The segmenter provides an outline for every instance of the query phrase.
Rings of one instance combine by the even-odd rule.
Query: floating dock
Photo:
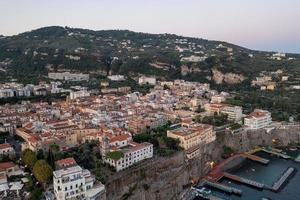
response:
[[[295,170],[295,168],[291,167],[290,166],[280,178],[279,180],[275,182],[271,188],[274,191],[278,191],[281,187],[288,179],[293,173]]]
[[[228,173],[224,173],[224,177],[226,177],[228,179],[241,183],[254,187],[259,189],[263,189],[265,185],[261,183],[248,179],[241,177],[239,177],[239,176]]]
[[[268,164],[270,161],[267,159],[265,159],[261,157],[246,153],[245,152],[244,156],[249,159],[254,161],[259,162],[263,164]]]
[[[276,155],[285,159],[291,159],[291,157],[287,155],[282,153],[276,149],[270,148],[262,148],[262,152],[263,151],[270,154]]]
[[[205,185],[221,190],[230,194],[242,195],[242,190],[235,188],[227,186],[226,185],[215,182],[211,182],[207,180],[204,180],[203,185]]]
[[[253,154],[258,152],[262,150],[262,148],[260,147],[256,147],[256,148],[251,150],[246,153],[249,154]]]
[[[295,162],[300,162],[300,154],[295,158]]]
[[[218,197],[213,194],[203,194],[200,189],[193,187],[192,188],[193,192],[194,191],[190,198],[188,199],[192,200],[196,197],[200,197],[210,200],[225,200],[222,198]]]

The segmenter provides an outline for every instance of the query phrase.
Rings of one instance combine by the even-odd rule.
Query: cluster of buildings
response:
[[[259,74],[261,75],[257,77],[253,80],[252,81],[251,85],[260,87],[260,90],[268,90],[273,91],[279,83],[278,79],[280,82],[284,82],[288,81],[289,77],[289,76],[285,74],[282,70],[279,69],[279,70],[271,72],[268,72],[264,71]],[[275,78],[276,76],[276,80]]]
[[[23,149],[28,148],[34,151],[41,149],[47,151],[50,145],[54,143],[58,145],[62,150],[77,146],[90,139],[99,140],[102,145],[106,144],[106,153],[117,149],[125,154],[133,149],[138,149],[145,146],[150,149],[153,148],[147,144],[137,144],[132,141],[132,135],[142,133],[150,129],[154,129],[163,126],[169,121],[175,123],[185,121],[192,121],[196,117],[212,116],[216,114],[226,114],[229,121],[240,123],[245,116],[241,107],[229,105],[223,102],[231,95],[223,92],[219,94],[216,90],[211,90],[208,84],[197,83],[180,80],[176,80],[171,82],[158,82],[149,94],[143,95],[136,92],[123,95],[107,94],[96,96],[91,96],[87,90],[81,90],[70,93],[70,98],[66,101],[60,101],[50,104],[41,102],[37,103],[24,102],[21,104],[0,106],[0,131],[18,135],[24,139]],[[103,143],[105,137],[109,140],[125,139],[126,148],[120,143]],[[249,128],[255,129],[263,127],[265,125],[251,125],[252,121],[245,120],[245,125]],[[115,164],[113,160],[106,161],[119,170],[124,168]],[[149,155],[144,158],[152,157],[152,151],[148,150]],[[250,115],[245,118],[252,116],[260,117],[260,115]],[[145,79],[143,79],[151,82],[152,79]],[[203,109],[199,113],[199,108]],[[168,89],[164,88],[168,85]]]
[[[48,77],[49,79],[65,81],[88,81],[89,79],[89,74],[78,73],[62,72],[50,72],[52,73],[48,73]]]
[[[242,124],[244,119],[244,128],[255,130],[269,127],[272,121],[271,115],[268,111],[256,110],[248,115],[244,115],[241,107],[227,104],[225,99],[230,98],[230,94],[210,89],[210,85],[180,80],[157,82],[155,78],[149,77],[140,77],[139,84],[153,84],[154,86],[148,94],[143,95],[137,92],[128,92],[123,95],[109,94],[96,95],[91,96],[87,90],[81,87],[70,93],[70,97],[63,101],[56,101],[51,104],[40,102],[36,103],[24,102],[20,104],[0,106],[0,131],[17,135],[23,139],[22,149],[30,149],[35,152],[39,150],[48,151],[51,145],[56,144],[60,151],[66,151],[71,148],[76,147],[88,141],[99,141],[99,149],[103,161],[118,171],[124,170],[144,160],[151,159],[154,151],[153,144],[147,142],[139,143],[133,141],[133,136],[165,125],[170,122],[174,125],[167,132],[167,137],[179,139],[179,146],[183,148],[188,159],[193,159],[199,155],[202,148],[216,140],[216,130],[212,125],[198,123],[193,120],[197,117],[203,117],[224,114],[230,122]],[[54,196],[58,199],[82,199],[93,200],[105,198],[105,187],[100,183],[96,183],[95,178],[90,172],[77,165],[73,158],[68,158],[56,162],[56,169],[53,173]],[[1,144],[0,149],[0,154],[9,154],[14,153],[14,149],[8,144]]]
[[[7,158],[10,158],[12,161],[15,157],[15,151],[12,145],[8,143],[2,143],[4,144],[0,144],[0,160],[1,158],[0,165],[0,199],[4,199],[10,196],[17,198],[25,198],[24,187],[24,186],[28,181],[29,180],[25,177],[27,173],[24,172],[20,167],[20,166],[11,161],[8,161]],[[16,180],[12,177],[20,177],[19,181]]]
[[[51,94],[64,92],[63,88],[58,87],[62,84],[59,82],[52,82],[48,84],[46,83],[41,83],[38,85],[29,84],[25,85],[13,82],[11,83],[0,84],[0,98],[19,97],[41,96],[44,96],[50,93]]]

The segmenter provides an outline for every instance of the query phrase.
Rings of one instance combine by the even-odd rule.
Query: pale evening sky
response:
[[[112,29],[128,29],[134,31],[156,33],[173,33],[186,36],[198,37],[213,40],[221,40],[230,42],[253,49],[281,51],[288,52],[296,52],[300,53],[300,0],[50,0],[0,0],[0,35],[12,35],[38,28],[53,25],[67,26],[79,28],[86,28],[95,30]]]

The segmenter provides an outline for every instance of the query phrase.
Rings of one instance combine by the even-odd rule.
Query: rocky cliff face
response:
[[[187,160],[182,151],[169,158],[154,158],[134,167],[119,173],[117,173],[110,179],[106,185],[107,191],[107,199],[111,200],[118,199],[147,200],[157,200],[180,199],[181,192],[188,188],[192,180],[194,180],[209,172],[210,169],[209,162],[213,160],[213,161],[217,162],[222,160],[221,156],[223,152],[223,146],[229,146],[241,152],[247,151],[259,145],[272,145],[272,140],[277,139],[283,146],[293,142],[295,143],[300,142],[300,128],[290,128],[288,129],[280,129],[274,130],[268,133],[265,130],[242,132],[236,135],[232,135],[231,133],[222,133],[218,135],[217,140],[201,149],[201,153],[199,157],[192,160]]]
[[[225,73],[225,74],[218,70],[214,69],[213,68],[212,73],[213,74],[212,79],[218,84],[222,84],[224,82],[230,84],[235,84],[240,83],[245,80],[245,78],[244,76],[240,74],[230,73]]]

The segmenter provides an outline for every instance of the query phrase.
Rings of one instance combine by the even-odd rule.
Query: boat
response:
[[[288,149],[291,151],[295,151],[299,150],[295,147],[292,147]]]

